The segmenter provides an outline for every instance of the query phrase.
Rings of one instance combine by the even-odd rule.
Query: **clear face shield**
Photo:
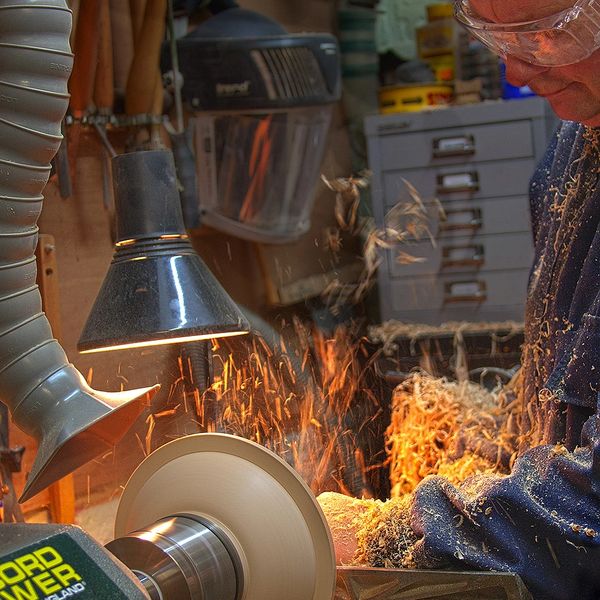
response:
[[[292,241],[308,231],[316,186],[319,176],[332,113],[332,105],[314,107],[294,108],[266,113],[261,111],[241,113],[197,113],[193,121],[199,193],[205,223],[236,236],[266,243],[280,243]]]
[[[455,17],[474,36],[495,53],[504,58],[510,56],[531,64],[546,67],[556,67],[574,64],[584,60],[600,48],[600,0],[578,0],[572,7],[553,15],[532,21],[511,23],[496,23],[485,20],[472,8],[470,0],[455,0]]]

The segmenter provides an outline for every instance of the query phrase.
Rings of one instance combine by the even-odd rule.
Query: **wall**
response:
[[[94,131],[89,129],[83,131],[79,146],[79,155],[74,166],[74,195],[66,200],[60,198],[55,182],[50,182],[45,191],[46,204],[40,222],[41,231],[56,236],[60,289],[63,344],[71,360],[97,389],[115,389],[163,383],[163,391],[155,405],[149,408],[124,442],[109,455],[81,469],[76,477],[80,506],[94,501],[94,494],[102,492],[104,497],[116,491],[149,448],[146,439],[148,413],[156,412],[173,400],[173,395],[180,393],[176,386],[180,374],[177,364],[177,350],[172,348],[82,356],[77,353],[76,346],[78,338],[111,259],[110,219],[103,202],[104,194],[110,194],[103,177],[104,152]],[[284,273],[283,280],[290,281],[329,270],[333,264],[322,243],[324,228],[334,224],[334,197],[319,183],[310,233],[298,243],[287,247],[257,247],[246,242],[207,230],[194,239],[194,243],[214,273],[237,301],[268,318],[274,315],[267,303],[263,276]],[[325,0],[242,0],[242,6],[260,11],[278,20],[292,31],[332,31],[335,21],[335,4]],[[336,110],[322,171],[329,177],[350,175],[350,146],[343,114],[339,105]],[[166,430],[166,437],[194,431],[193,416],[186,411]],[[358,249],[348,244],[341,263],[354,261]]]

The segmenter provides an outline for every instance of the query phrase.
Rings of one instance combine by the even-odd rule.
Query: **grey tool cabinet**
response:
[[[408,196],[405,180],[415,186],[427,207],[430,219],[428,224],[436,242],[414,240],[385,252],[379,274],[380,318],[434,324],[457,320],[480,321],[522,320],[529,272],[533,257],[528,195],[530,179],[558,123],[546,102],[539,97],[525,100],[500,101],[422,112],[367,117],[365,123],[372,180],[372,200],[376,225],[381,228],[392,218],[392,208]],[[427,260],[401,265],[397,260],[397,249]]]

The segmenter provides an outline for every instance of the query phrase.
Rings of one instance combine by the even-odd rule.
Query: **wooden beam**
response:
[[[62,327],[60,315],[60,299],[59,292],[55,241],[53,236],[42,234],[39,237],[38,247],[36,253],[38,268],[38,277],[37,281],[42,298],[42,306],[51,325],[54,337],[60,341],[62,334]],[[71,474],[53,484],[49,489],[50,497],[50,509],[52,520],[58,523],[75,523],[75,496],[74,479]]]

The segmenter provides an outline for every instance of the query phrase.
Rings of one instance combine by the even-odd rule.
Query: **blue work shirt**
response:
[[[429,477],[416,489],[412,512],[412,527],[420,539],[413,553],[417,567],[507,571],[519,573],[536,600],[596,600],[600,598],[600,423],[595,415],[600,385],[600,190],[597,179],[600,172],[600,132],[574,123],[562,124],[531,184],[531,209],[535,246],[535,259],[529,283],[523,363],[521,427],[533,449],[523,452],[508,477],[481,476],[456,488],[440,477]]]

